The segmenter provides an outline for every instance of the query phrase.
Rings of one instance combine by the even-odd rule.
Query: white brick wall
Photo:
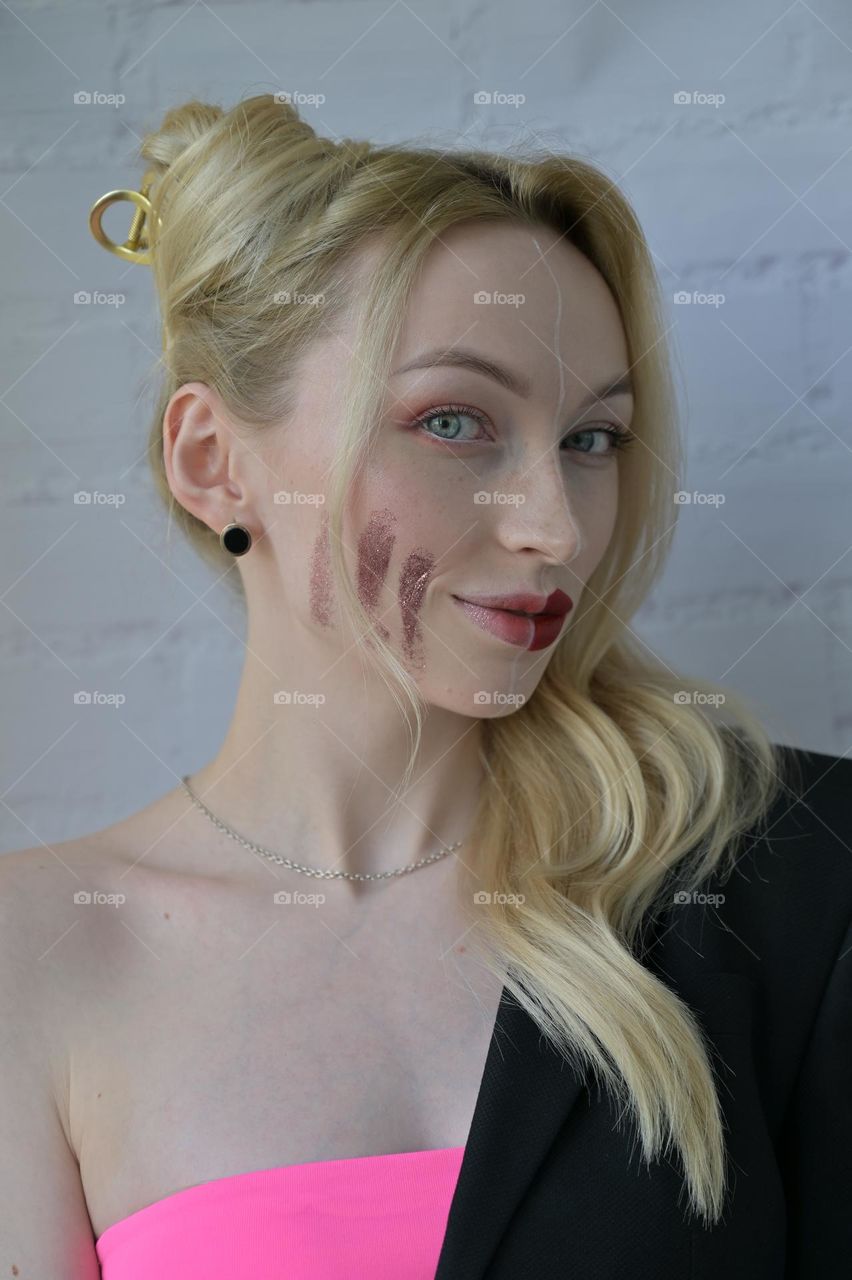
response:
[[[151,402],[142,382],[159,345],[150,273],[104,253],[86,229],[88,206],[104,190],[137,182],[136,140],[170,105],[194,94],[227,105],[252,93],[283,88],[326,94],[316,125],[327,134],[388,140],[413,137],[451,147],[460,137],[495,149],[523,137],[590,155],[634,200],[667,290],[725,294],[723,306],[671,306],[689,442],[688,490],[725,494],[724,507],[685,506],[667,577],[640,619],[639,632],[674,668],[722,680],[752,696],[779,740],[841,753],[852,745],[852,354],[852,13],[846,1],[721,3],[492,2],[172,3],[19,3],[0,8],[3,321],[2,416],[3,548],[0,626],[3,722],[0,845],[5,850],[91,831],[152,800],[213,754],[225,729],[239,676],[241,620],[218,594],[195,604],[210,577],[178,541],[171,548],[143,458]],[[74,506],[78,489],[126,493],[123,509]],[[78,688],[124,693],[122,708],[74,706]],[[121,308],[75,306],[78,290],[125,293]],[[523,107],[474,105],[480,90],[525,94]],[[125,94],[124,106],[74,105],[77,91]],[[673,103],[677,91],[725,94],[723,105]]]

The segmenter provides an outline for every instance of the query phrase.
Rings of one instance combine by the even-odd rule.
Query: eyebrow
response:
[[[493,379],[522,398],[530,398],[533,384],[529,378],[467,348],[454,347],[449,349],[438,348],[422,354],[394,371],[392,377],[412,370],[443,366],[466,368]],[[586,397],[578,407],[584,408],[601,400],[613,398],[618,395],[634,395],[633,380],[627,371],[609,380]]]

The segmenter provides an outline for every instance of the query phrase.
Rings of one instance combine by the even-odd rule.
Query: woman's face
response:
[[[570,626],[586,582],[606,550],[614,527],[618,497],[618,453],[613,434],[629,427],[633,399],[626,390],[595,400],[628,371],[626,342],[617,307],[602,277],[579,251],[545,227],[470,222],[454,227],[432,248],[422,270],[395,350],[389,386],[375,398],[380,433],[351,495],[344,520],[344,556],[361,599],[429,702],[465,714],[489,717],[509,713],[533,693],[560,636]],[[330,565],[326,509],[316,496],[325,494],[344,376],[355,333],[345,326],[315,347],[304,363],[298,410],[263,451],[290,500],[265,496],[258,504],[264,562],[272,568],[290,620],[323,670],[338,659],[356,665],[351,633],[342,629]],[[509,602],[511,608],[554,609],[554,592],[564,592],[573,604],[565,616],[539,620],[469,603],[475,597],[530,595],[538,599]],[[255,561],[245,584],[251,608],[252,579],[261,569]]]

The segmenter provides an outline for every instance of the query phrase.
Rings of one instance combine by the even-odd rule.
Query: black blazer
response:
[[[706,892],[725,894],[721,904],[672,904],[646,934],[638,958],[692,1007],[711,1037],[728,1147],[730,1191],[722,1221],[709,1230],[685,1211],[687,1198],[676,1154],[646,1167],[638,1154],[638,1135],[626,1117],[619,1126],[605,1089],[587,1075],[578,1077],[504,988],[438,1264],[435,1280],[762,1280],[850,1280],[852,1268],[852,759],[788,748],[800,762],[802,781],[795,794],[786,789],[758,832],[745,840],[735,873],[705,880]]]

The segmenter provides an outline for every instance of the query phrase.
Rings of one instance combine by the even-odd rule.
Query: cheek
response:
[[[357,592],[361,603],[367,612],[373,615],[380,601],[389,571],[397,536],[396,530],[397,516],[390,507],[381,507],[371,512],[358,538],[356,555],[355,578]],[[388,628],[377,618],[376,626],[383,639],[389,640]]]
[[[383,508],[372,512],[358,540],[357,561],[357,587],[360,600],[369,612],[377,603],[387,575],[396,538],[395,528],[397,521],[395,513],[389,508]]]
[[[407,556],[400,572],[399,587],[399,601],[402,620],[402,641],[405,654],[410,662],[422,661],[423,636],[419,623],[419,613],[435,564],[435,556],[425,547],[418,547]]]
[[[344,517],[344,556],[361,602],[385,642],[399,643],[409,663],[423,663],[422,606],[437,562],[448,549],[457,545],[471,523],[472,485],[464,483],[464,477],[430,465],[430,460],[408,450],[403,458],[384,450],[380,458],[375,455],[354,485]],[[310,577],[310,614],[315,623],[327,629],[339,626],[340,617],[331,565],[329,516],[325,511],[319,516],[312,538]]]
[[[349,516],[351,559],[356,562],[361,597],[366,606],[375,602],[385,579],[390,590],[397,594],[397,581],[406,557],[416,548],[427,547],[436,558],[457,542],[476,514],[472,498],[474,483],[466,471],[463,476],[429,464],[435,460],[421,458],[416,450],[410,450],[404,459],[385,459],[383,466],[370,473],[355,493]]]
[[[618,506],[618,478],[614,475],[611,480],[584,495],[575,502],[575,511],[582,534],[583,549],[578,560],[572,567],[584,580],[588,578],[604,555],[610,542],[617,522]]]
[[[597,518],[593,527],[595,540],[601,556],[604,552],[613,534],[617,518],[618,508],[618,492],[619,478],[616,469],[613,478],[602,497],[596,511]]]
[[[330,545],[327,514],[321,514],[320,529],[314,540],[311,561],[310,584],[310,606],[311,616],[320,626],[332,626],[332,574],[330,554]]]
[[[380,506],[370,511],[357,538],[355,553],[354,577],[359,599],[385,641],[391,641],[391,631],[381,619],[394,620],[406,658],[414,664],[422,660],[423,638],[419,614],[438,558],[431,546],[434,523],[423,514],[421,518],[409,502],[404,515],[390,506]],[[310,580],[310,607],[312,619],[322,626],[332,626],[336,623],[333,579],[331,567],[329,517],[324,513],[314,541]]]

